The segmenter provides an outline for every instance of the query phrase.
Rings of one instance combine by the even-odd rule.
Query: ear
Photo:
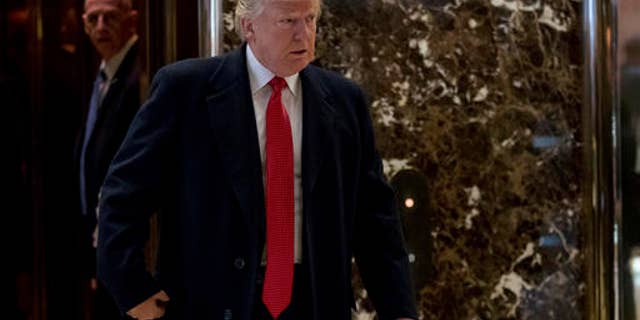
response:
[[[137,10],[131,10],[129,14],[130,18],[131,19],[136,22],[137,22],[138,17],[139,15]]]
[[[136,29],[137,31],[138,21],[138,16],[139,18],[138,11],[136,10],[131,10],[129,14],[129,20],[131,29],[132,27],[132,32],[136,33],[135,32]]]
[[[255,35],[254,27],[255,27],[253,22],[251,19],[247,18],[241,18],[241,23],[242,33],[248,42],[254,39]]]
[[[90,30],[89,26],[87,22],[87,17],[86,13],[82,15],[83,24],[85,33],[88,35],[90,35]]]

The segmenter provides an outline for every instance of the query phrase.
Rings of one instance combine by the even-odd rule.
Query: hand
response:
[[[165,313],[165,307],[170,298],[164,291],[160,291],[153,296],[136,306],[127,312],[127,316],[128,315],[135,319],[144,320],[148,320],[157,319],[163,317]]]

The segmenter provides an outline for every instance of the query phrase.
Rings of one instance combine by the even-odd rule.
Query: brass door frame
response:
[[[585,173],[584,214],[585,281],[587,286],[585,315],[588,319],[597,320],[620,319],[620,293],[615,268],[619,266],[617,259],[617,245],[621,240],[621,233],[614,230],[620,226],[621,219],[619,179],[620,175],[619,122],[618,116],[619,112],[616,59],[617,45],[616,2],[612,0],[586,0],[583,4],[584,47],[584,92],[583,115],[585,166]]]
[[[222,35],[224,19],[223,14],[223,0],[199,0],[198,4],[199,18],[198,22],[199,32],[199,55],[202,57],[208,57],[217,55],[221,53]]]

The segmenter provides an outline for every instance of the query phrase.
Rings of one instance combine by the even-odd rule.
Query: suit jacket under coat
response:
[[[86,195],[86,204],[89,209],[88,216],[90,221],[95,215],[95,210],[98,200],[98,194],[108,170],[110,164],[119,147],[124,139],[133,118],[139,109],[141,104],[140,74],[141,72],[138,57],[138,42],[130,48],[115,74],[98,110],[95,124],[89,139],[85,156]],[[75,155],[75,172],[79,172],[80,158],[86,127],[87,109],[83,116],[83,124],[76,140]]]
[[[138,56],[138,42],[130,48],[115,74],[99,108],[94,127],[88,143],[85,158],[85,176],[86,204],[89,211],[82,221],[81,227],[77,234],[81,260],[82,277],[96,277],[96,253],[92,245],[93,241],[92,237],[96,222],[96,215],[95,208],[97,207],[99,190],[102,185],[110,164],[125,136],[133,118],[141,106],[140,75],[141,71]],[[86,128],[87,109],[83,116],[83,124],[76,139],[74,155],[74,172],[78,173],[74,178],[78,187],[76,189],[78,208],[80,213],[81,205],[79,187],[79,173],[81,151]]]
[[[154,79],[149,98],[135,118],[124,142],[109,170],[102,192],[98,254],[98,274],[110,290],[124,313],[162,288],[169,294],[168,319],[251,319],[254,301],[260,294],[254,287],[265,239],[265,207],[258,139],[245,57],[245,45],[225,56],[184,61],[162,68]],[[309,270],[314,320],[351,319],[353,296],[351,284],[351,260],[355,256],[370,296],[383,319],[415,315],[407,257],[397,216],[394,212],[393,194],[384,180],[379,159],[375,150],[371,122],[363,93],[356,85],[331,72],[310,65],[299,73],[303,90],[303,144],[302,157],[304,260]],[[157,271],[153,276],[145,271],[143,249],[148,233],[148,217],[158,209],[160,213],[160,234]]]

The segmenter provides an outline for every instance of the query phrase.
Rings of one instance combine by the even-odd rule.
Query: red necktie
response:
[[[269,83],[273,90],[267,106],[266,117],[266,215],[267,231],[266,235],[267,251],[267,263],[262,298],[265,305],[275,320],[290,303],[292,291],[294,255],[294,188],[293,165],[293,145],[290,121],[281,99],[281,90],[286,87],[285,79],[275,76]]]

